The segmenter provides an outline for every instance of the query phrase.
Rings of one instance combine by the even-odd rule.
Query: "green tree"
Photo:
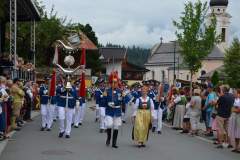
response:
[[[211,81],[215,87],[216,86],[219,84],[219,75],[218,71],[215,71],[212,76],[211,79]]]
[[[37,3],[38,8],[40,9],[41,21],[37,22],[36,29],[36,59],[37,67],[45,66],[49,66],[50,63],[51,65],[51,60],[54,54],[54,48],[53,44],[56,40],[61,39],[66,31],[66,27],[65,29],[64,24],[66,22],[66,18],[59,18],[56,11],[55,10],[53,6],[52,9],[48,14],[45,10],[44,12],[44,7]],[[30,50],[30,22],[21,22],[23,23],[18,23],[17,47],[17,52],[19,56],[29,60],[33,58],[32,57]]]
[[[191,79],[190,88],[192,92],[192,78],[195,73],[201,68],[201,60],[207,56],[212,50],[217,39],[216,32],[216,19],[214,15],[212,13],[212,16],[211,21],[209,25],[206,25],[205,20],[206,14],[208,9],[207,4],[208,6],[207,2],[203,3],[199,0],[198,1],[194,3],[190,2],[186,3],[185,6],[185,11],[183,12],[179,22],[175,21],[173,21],[174,26],[177,28],[176,34],[177,38],[177,42],[178,42],[181,48],[181,54],[183,58],[185,64],[186,64],[190,71],[190,77]]]
[[[67,33],[71,30],[76,30],[76,31],[80,30],[97,46],[99,46],[97,37],[90,24],[83,25],[79,23],[73,24],[64,17],[59,17],[56,11],[53,6],[50,12],[47,12],[45,7],[40,0],[33,0],[40,14],[41,19],[42,20],[36,23],[36,59],[37,67],[49,66],[51,64],[54,54],[54,42],[59,39],[62,39],[68,35]],[[25,60],[29,60],[33,59],[33,55],[31,54],[30,47],[30,22],[18,22],[17,41],[17,53],[21,58],[22,56]],[[93,51],[89,50],[87,53],[87,67],[92,68],[94,73],[101,70],[101,63],[99,59],[99,55],[97,51]],[[0,4],[0,21],[1,23],[1,18],[4,13],[2,9],[4,6],[2,2]],[[62,60],[65,54],[64,52],[60,51],[61,53],[60,57],[60,61],[64,61]],[[76,63],[80,57],[80,52],[76,57]],[[9,49],[9,41],[7,41],[6,48]],[[9,31],[9,24],[6,29]]]
[[[0,5],[0,21],[4,20],[5,18],[6,4],[5,6],[6,2],[5,0],[1,0]]]
[[[239,39],[234,39],[230,48],[226,50],[226,54],[224,60],[224,69],[226,76],[226,80],[229,85],[234,88],[240,88],[240,58],[239,60],[240,54],[240,44]]]

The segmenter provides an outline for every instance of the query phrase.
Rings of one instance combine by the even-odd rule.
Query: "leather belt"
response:
[[[67,96],[60,96],[60,98],[67,98]],[[68,97],[69,99],[73,99],[73,97]]]
[[[112,108],[120,108],[120,106],[109,106]]]

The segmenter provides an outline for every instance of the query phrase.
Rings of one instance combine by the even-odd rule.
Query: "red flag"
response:
[[[52,74],[50,85],[49,94],[49,96],[55,96],[56,84],[56,73],[55,69],[53,69]]]
[[[80,61],[80,65],[85,67],[83,68],[85,68],[86,62],[86,49],[84,48],[82,48],[82,52]]]
[[[85,78],[85,74],[83,71],[81,78],[81,82],[79,92],[79,96],[81,97],[85,97],[86,95],[86,89]]]

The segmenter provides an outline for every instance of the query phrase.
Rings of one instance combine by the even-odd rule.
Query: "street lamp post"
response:
[[[173,79],[173,84],[177,83],[176,82],[176,41],[170,41],[174,43],[174,52],[173,50],[174,56],[174,66]]]
[[[180,68],[179,63],[179,55],[177,59],[178,59],[178,76],[177,76],[179,80],[179,72]]]

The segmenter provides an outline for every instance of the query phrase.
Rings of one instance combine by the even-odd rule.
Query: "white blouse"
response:
[[[236,98],[234,102],[234,107],[236,107],[240,108],[240,98]]]
[[[150,106],[152,117],[154,114],[154,105],[153,100],[149,97],[147,95],[146,99],[143,99],[143,97],[138,98],[135,103],[133,109],[133,114],[132,115],[133,117],[136,116],[137,111],[139,106],[140,100],[139,100],[140,98],[142,102],[148,102],[149,99],[150,101],[150,105],[152,106]]]

